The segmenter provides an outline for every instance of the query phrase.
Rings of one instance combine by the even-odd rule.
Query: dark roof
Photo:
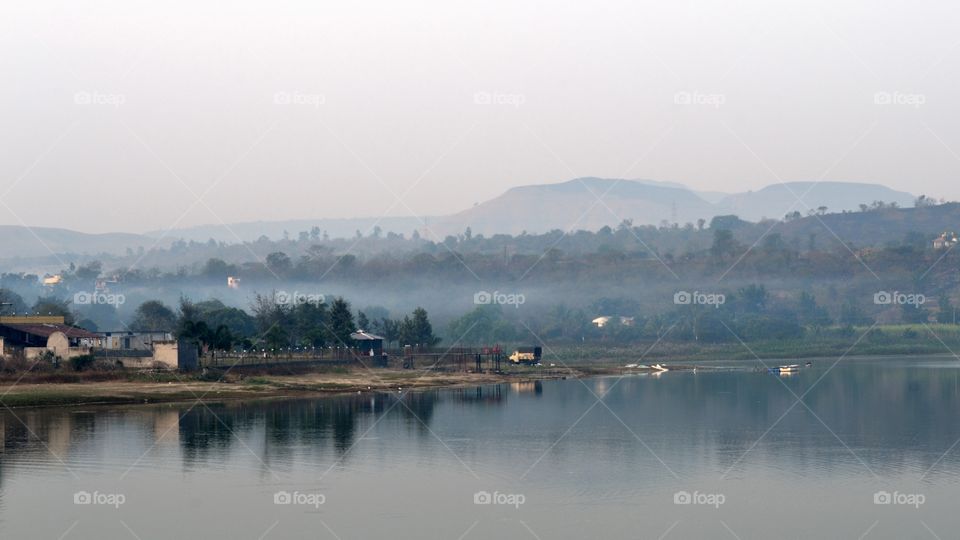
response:
[[[364,331],[359,329],[358,331],[350,335],[351,339],[361,341],[365,341],[382,340],[385,338]]]
[[[20,331],[29,334],[46,338],[56,332],[62,332],[69,338],[82,338],[99,339],[99,335],[80,328],[71,326],[64,324],[36,323],[21,324],[15,323],[5,323],[0,326],[6,327]]]

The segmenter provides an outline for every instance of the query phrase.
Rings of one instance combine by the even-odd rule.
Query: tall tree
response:
[[[276,291],[272,291],[272,293],[267,295],[255,294],[251,308],[254,314],[259,334],[264,335],[275,327],[281,327],[286,331],[290,323],[290,312],[291,310],[288,297],[281,295]]]
[[[388,344],[390,343],[399,342],[400,338],[400,327],[401,325],[399,321],[385,317],[381,319],[380,326],[385,340]]]
[[[328,330],[330,340],[334,345],[343,346],[352,346],[352,340],[349,335],[357,330],[349,303],[341,297],[335,299],[330,308]]]
[[[750,313],[758,313],[765,309],[768,299],[768,293],[764,285],[758,285],[752,284],[738,290],[739,304],[743,311]]]
[[[143,302],[137,309],[130,326],[132,330],[141,331],[169,331],[175,329],[177,322],[177,318],[175,313],[161,302],[154,300]]]
[[[283,275],[290,271],[292,267],[292,262],[287,254],[277,251],[279,252],[273,252],[267,255],[266,260],[266,265],[272,272]]]
[[[177,338],[201,345],[205,345],[210,342],[211,332],[206,322],[202,320],[200,311],[192,301],[185,297],[181,297],[180,301],[179,314],[175,333]]]
[[[729,255],[733,254],[736,244],[732,232],[728,229],[714,229],[713,243],[710,250],[715,259],[721,262]]]
[[[0,287],[0,314],[8,315],[15,313],[22,314],[27,311],[27,306],[22,297],[14,291]]]
[[[305,302],[297,305],[292,312],[294,339],[296,345],[306,347],[324,347],[327,343],[327,334],[325,330],[328,325],[328,312],[325,304],[321,302]]]
[[[359,311],[357,319],[357,325],[358,329],[366,331],[372,330],[369,319],[368,319],[366,314],[362,311]]]
[[[31,308],[29,312],[41,315],[63,316],[66,324],[73,324],[74,317],[69,308],[69,302],[55,297],[40,297]]]
[[[432,327],[425,309],[419,307],[414,310],[412,316],[405,316],[400,327],[400,340],[403,345],[416,345],[430,347],[438,344],[441,340],[434,335]]]
[[[938,300],[938,307],[937,322],[944,324],[957,324],[957,314],[956,310],[953,306],[948,295],[942,294]]]

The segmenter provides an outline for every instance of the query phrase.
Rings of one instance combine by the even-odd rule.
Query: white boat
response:
[[[658,363],[652,366],[653,369],[658,371],[663,372],[669,371],[669,369],[665,367]]]
[[[786,373],[798,371],[800,370],[800,365],[796,364],[792,364],[794,365],[779,366],[779,371],[782,373]]]

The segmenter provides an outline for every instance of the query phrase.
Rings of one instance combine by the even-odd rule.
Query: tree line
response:
[[[397,320],[385,316],[372,320],[362,310],[355,316],[349,302],[340,296],[328,305],[323,301],[305,301],[299,302],[279,301],[277,294],[256,294],[251,309],[252,314],[238,308],[226,306],[218,300],[194,302],[187,298],[181,298],[177,312],[156,300],[144,302],[137,308],[130,329],[138,331],[172,330],[178,338],[198,343],[205,349],[219,350],[286,349],[340,347],[345,348],[357,346],[351,334],[361,330],[382,336],[386,345],[433,347],[441,341],[434,333],[427,311],[421,307]]]

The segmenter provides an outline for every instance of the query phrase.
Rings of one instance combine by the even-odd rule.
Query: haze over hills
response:
[[[166,247],[171,241],[162,241],[142,235],[129,233],[116,233],[90,234],[61,228],[31,227],[8,225],[0,225],[0,238],[2,238],[2,250],[0,256],[4,259],[19,257],[25,258],[46,257],[56,254],[94,255],[104,253],[115,255],[123,254],[129,249],[136,251],[141,247],[146,250],[156,247]]]
[[[782,218],[786,213],[797,210],[804,214],[810,209],[826,206],[831,213],[858,209],[860,204],[869,204],[874,201],[895,202],[902,207],[912,206],[915,196],[876,184],[837,182],[796,182],[772,185],[757,191],[741,193],[698,192],[678,183],[647,180],[608,179],[591,177],[550,184],[521,186],[510,189],[499,196],[449,216],[405,217],[297,220],[198,226],[170,231],[167,236],[198,241],[215,240],[228,242],[257,240],[262,234],[274,239],[282,238],[285,230],[291,238],[316,226],[333,238],[353,237],[358,230],[365,235],[376,225],[385,233],[392,232],[408,235],[415,229],[426,237],[437,239],[461,233],[468,227],[476,234],[498,234],[540,233],[555,229],[575,229],[596,230],[605,226],[615,226],[625,219],[631,219],[635,225],[658,225],[664,221],[683,224],[720,215],[735,214],[748,221],[757,221],[763,218]],[[165,232],[157,231],[148,235],[159,236]]]
[[[844,182],[789,182],[782,184],[774,184],[757,191],[729,195],[716,204],[723,214],[735,214],[746,221],[757,221],[764,218],[780,219],[789,212],[799,211],[803,214],[823,206],[831,213],[858,210],[861,204],[870,204],[875,201],[889,203],[894,202],[901,207],[912,207],[916,197],[912,194],[893,190],[882,185]]]
[[[230,243],[239,241],[254,241],[264,235],[272,239],[281,239],[286,235],[295,239],[303,231],[309,232],[316,226],[321,239],[325,232],[330,238],[349,238],[355,236],[358,231],[365,236],[375,227],[380,227],[385,233],[392,232],[408,235],[414,230],[422,228],[425,224],[430,225],[437,219],[432,217],[361,217],[359,218],[328,218],[246,222],[222,224],[211,224],[167,231],[150,231],[145,234],[153,238],[166,237],[197,241],[206,241],[212,238],[216,240]]]
[[[346,219],[306,219],[209,225],[147,233],[143,235],[124,233],[88,234],[64,229],[36,227],[0,226],[4,242],[0,259],[48,257],[52,254],[123,254],[128,250],[149,249],[155,245],[163,247],[178,239],[203,242],[213,239],[219,242],[255,241],[263,235],[275,240],[287,236],[293,240],[315,228],[313,238],[351,238],[359,232],[368,236],[375,226],[385,235],[391,232],[409,235],[414,231],[437,240],[464,232],[469,227],[475,235],[541,233],[553,230],[596,230],[606,226],[615,227],[626,218],[636,225],[658,225],[664,222],[686,224],[720,215],[735,214],[746,221],[757,221],[763,218],[781,218],[789,212],[798,211],[805,215],[811,209],[826,207],[829,213],[858,210],[860,205],[880,201],[906,207],[913,206],[914,195],[875,184],[836,182],[796,182],[772,185],[753,192],[726,194],[715,192],[699,193],[680,184],[654,181],[595,178],[579,178],[559,183],[514,187],[499,196],[452,215],[436,217],[369,217]]]
[[[487,235],[499,233],[517,234],[523,232],[540,233],[555,229],[567,230],[574,229],[596,230],[606,225],[615,226],[625,219],[633,219],[635,224],[655,224],[665,219],[682,223],[704,217],[708,218],[715,214],[711,204],[685,187],[673,184],[597,178],[583,178],[555,184],[522,186],[510,189],[503,195],[442,219],[431,229],[440,236],[464,231],[468,225],[473,232]]]
[[[516,187],[496,198],[438,221],[431,229],[441,236],[461,232],[468,226],[476,233],[540,233],[555,229],[565,230],[576,229],[596,230],[604,226],[615,226],[625,219],[632,220],[634,225],[657,225],[664,221],[683,224],[720,215],[735,214],[744,220],[755,221],[765,218],[779,219],[789,212],[799,211],[803,214],[823,206],[830,212],[859,210],[859,204],[869,204],[874,201],[895,202],[902,207],[912,206],[915,198],[912,194],[896,191],[881,185],[839,182],[794,182],[769,186],[757,191],[722,196],[716,193],[699,194],[679,184],[646,181],[593,178],[580,178],[557,184]]]

